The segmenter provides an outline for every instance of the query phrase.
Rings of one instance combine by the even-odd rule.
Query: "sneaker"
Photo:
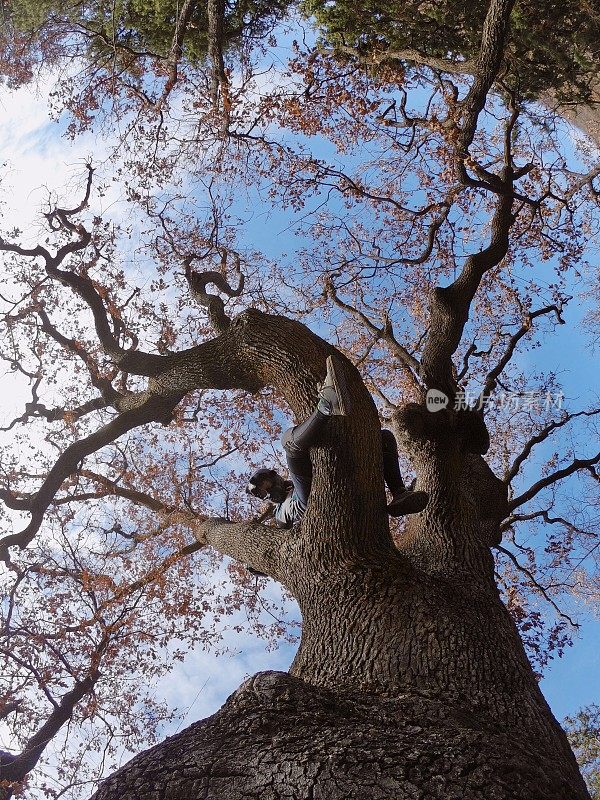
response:
[[[413,491],[408,489],[393,497],[387,508],[389,515],[395,517],[422,512],[427,505],[429,498],[428,493],[423,491]]]
[[[350,402],[348,390],[341,366],[331,355],[326,359],[327,373],[325,380],[321,386],[319,392],[319,401],[317,407],[320,412],[326,415],[348,415],[350,408]]]

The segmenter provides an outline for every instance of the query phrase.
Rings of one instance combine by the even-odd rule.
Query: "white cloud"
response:
[[[25,87],[11,93],[4,87],[0,88],[0,107],[4,113],[3,125],[0,129],[0,163],[5,164],[0,173],[4,203],[2,210],[3,228],[16,226],[35,235],[40,229],[40,207],[44,205],[50,191],[63,193],[65,186],[72,185],[75,178],[81,183],[84,176],[83,165],[91,152],[97,152],[97,144],[92,136],[83,136],[72,142],[61,137],[61,125],[48,117],[48,96],[53,84],[48,81],[34,88]]]

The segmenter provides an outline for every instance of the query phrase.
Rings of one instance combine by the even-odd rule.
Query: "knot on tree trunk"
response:
[[[433,692],[409,690],[395,699],[358,693],[339,693],[314,687],[285,673],[269,672],[254,676],[240,687],[217,714],[192,726],[132,760],[103,783],[93,800],[137,800],[159,796],[172,800],[250,800],[279,800],[283,797],[300,800],[370,800],[412,798],[478,800],[582,800],[588,796],[574,763],[560,763],[541,752],[536,741],[518,741],[507,731],[486,721],[451,697],[438,697]]]
[[[465,452],[473,454],[484,455],[488,450],[490,446],[490,437],[481,412],[471,409],[466,409],[456,412],[457,431],[459,436],[461,449]]]
[[[394,423],[399,434],[415,442],[427,443],[433,440],[442,441],[450,437],[452,430],[452,414],[447,408],[436,412],[428,411],[425,405],[414,403],[407,403],[396,411],[393,417]]]
[[[469,487],[477,510],[483,542],[491,546],[499,544],[502,537],[500,527],[501,523],[510,513],[507,484],[498,478],[481,455],[470,454],[465,458],[464,471],[464,478],[465,486]]]
[[[407,403],[396,412],[393,419],[397,430],[402,438],[412,440],[415,444],[433,442],[444,448],[457,448],[463,452],[484,455],[489,448],[490,438],[482,414],[476,410],[468,408],[457,410],[447,407],[432,411],[425,405],[414,403]]]

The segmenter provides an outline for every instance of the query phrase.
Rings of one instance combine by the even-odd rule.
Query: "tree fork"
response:
[[[457,701],[472,714],[473,724],[496,727],[523,741],[535,741],[540,758],[568,763],[575,784],[579,780],[566,739],[540,692],[515,627],[498,595],[489,548],[480,539],[478,518],[464,486],[464,460],[473,454],[461,452],[460,416],[450,412],[446,421],[416,405],[406,408],[403,419],[411,434],[412,450],[431,496],[430,508],[412,522],[414,537],[395,549],[390,543],[385,509],[372,517],[371,534],[357,518],[350,521],[329,504],[335,501],[335,491],[327,490],[331,460],[342,455],[324,444],[313,452],[315,483],[325,493],[312,495],[307,514],[296,530],[282,534],[262,526],[229,525],[223,521],[203,526],[207,540],[226,554],[268,571],[283,582],[298,601],[303,619],[302,641],[289,673],[313,686],[328,689],[335,693],[362,692],[367,696],[392,698],[426,690],[443,707]],[[370,447],[362,451],[366,460],[374,449],[375,434]],[[265,556],[256,558],[262,542]]]

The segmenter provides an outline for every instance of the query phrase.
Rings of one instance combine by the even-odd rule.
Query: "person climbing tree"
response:
[[[288,528],[300,521],[306,510],[312,483],[312,465],[310,459],[310,449],[317,444],[321,432],[329,416],[346,416],[350,410],[350,402],[341,371],[336,371],[334,358],[327,357],[327,376],[319,391],[319,400],[314,411],[304,422],[285,431],[281,440],[285,453],[291,480],[287,480],[272,469],[261,468],[252,475],[245,490],[257,498],[270,500],[275,505],[274,516],[279,528]],[[395,517],[421,512],[427,506],[428,494],[422,491],[413,491],[405,486],[400,471],[396,439],[390,430],[381,430],[384,482],[391,493],[391,500],[387,507],[388,514]]]

